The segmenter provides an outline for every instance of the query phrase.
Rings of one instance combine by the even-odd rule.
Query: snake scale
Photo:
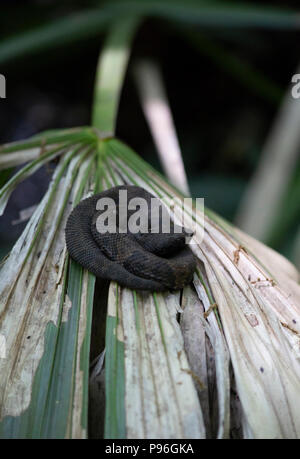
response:
[[[151,233],[151,210],[150,201],[154,196],[142,188],[136,186],[122,185],[107,190],[81,201],[73,210],[68,218],[65,231],[67,249],[72,259],[92,273],[97,277],[115,281],[121,285],[132,289],[154,291],[175,290],[180,289],[191,281],[196,265],[196,260],[186,241],[186,236],[193,235],[189,231],[177,226],[176,232],[174,223],[170,221],[170,229],[168,233],[163,232],[160,224],[158,233]],[[127,191],[128,203],[133,198],[143,198],[148,205],[147,216],[150,230],[146,233],[140,232],[135,234],[127,228],[126,234],[120,231],[120,190]],[[98,211],[97,203],[100,198],[111,198],[115,204],[114,213],[117,225],[115,233],[104,232],[100,233],[97,228],[97,219],[107,208]],[[128,205],[127,212],[128,221],[135,211],[130,209]],[[181,228],[180,234],[177,229]]]

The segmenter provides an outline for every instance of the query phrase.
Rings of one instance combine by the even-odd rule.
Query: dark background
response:
[[[203,28],[193,25],[187,27],[166,20],[150,18],[144,21],[134,41],[131,62],[141,57],[147,57],[156,61],[161,68],[176,126],[191,189],[194,197],[205,197],[205,205],[233,222],[239,202],[258,163],[265,140],[280,105],[282,95],[289,87],[299,61],[299,31],[239,28]],[[7,99],[0,99],[0,143],[26,138],[41,130],[89,124],[96,64],[104,35],[101,31],[98,36],[14,59],[0,66],[0,73],[5,75],[7,83]],[[5,1],[1,0],[0,35],[2,40],[87,7],[101,5],[101,1]],[[122,95],[118,121],[117,135],[154,166],[160,169],[154,145],[142,113],[130,66]],[[11,199],[5,215],[0,219],[0,236],[1,254],[5,253],[23,229],[26,223],[11,225],[21,209],[39,202],[47,187],[51,172],[50,167],[42,169],[31,178],[18,187]],[[299,211],[291,217],[285,232],[270,243],[278,250],[292,258],[292,244],[299,228]],[[268,83],[266,88],[248,81],[248,66],[263,75]],[[237,76],[229,60],[220,60],[224,53],[238,58],[246,77]],[[298,8],[298,2],[284,2],[284,8]],[[282,6],[280,1],[264,1],[265,5]],[[259,6],[262,2],[250,2]]]

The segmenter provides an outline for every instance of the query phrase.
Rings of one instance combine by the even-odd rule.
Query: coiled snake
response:
[[[121,285],[132,289],[158,291],[180,289],[191,281],[196,264],[195,257],[185,241],[186,236],[192,236],[191,232],[181,228],[182,232],[178,234],[178,226],[170,221],[170,231],[166,233],[162,232],[161,213],[159,215],[159,233],[151,233],[153,222],[151,218],[151,198],[156,198],[144,189],[136,186],[121,185],[107,190],[81,201],[72,211],[67,221],[65,232],[67,248],[71,258],[98,277],[116,281]],[[127,227],[125,234],[121,230],[121,209],[123,205],[120,200],[120,190],[127,191],[127,199],[128,203],[133,198],[143,198],[147,204],[147,220],[149,229],[147,233],[139,232],[135,234]],[[99,209],[99,198],[108,198],[112,199],[114,204],[111,217],[116,219],[116,233],[98,232],[97,219],[105,216],[102,212],[107,212],[105,206]],[[137,210],[127,207],[127,223]]]

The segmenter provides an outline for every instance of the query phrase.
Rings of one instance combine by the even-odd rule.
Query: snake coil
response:
[[[73,209],[67,221],[65,232],[67,249],[72,259],[91,272],[97,277],[116,281],[121,285],[132,289],[153,291],[174,290],[180,289],[191,281],[196,265],[195,257],[185,241],[186,236],[191,236],[191,232],[181,228],[182,232],[178,233],[178,226],[171,221],[169,233],[164,233],[160,224],[159,233],[151,233],[151,198],[156,198],[142,188],[136,186],[122,185],[110,189],[83,200]],[[133,198],[143,198],[147,204],[149,229],[147,233],[140,232],[135,234],[128,229],[126,233],[120,232],[120,190],[126,190],[128,203]],[[115,205],[115,215],[117,224],[116,233],[107,232],[101,233],[97,230],[97,219],[105,210],[98,210],[97,202],[102,198],[111,198]],[[128,221],[134,213],[128,205],[127,212]],[[177,226],[177,232],[173,231]]]

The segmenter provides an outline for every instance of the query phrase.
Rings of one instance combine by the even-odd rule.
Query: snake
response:
[[[154,211],[151,207],[151,199],[158,199],[142,187],[131,185],[119,185],[103,191],[82,200],[73,209],[68,217],[65,228],[65,237],[67,249],[71,258],[80,265],[99,278],[114,281],[120,285],[135,290],[158,291],[172,291],[181,289],[192,281],[193,276],[196,266],[195,256],[186,241],[187,237],[191,238],[193,234],[190,230],[179,226],[170,219],[168,231],[163,230],[162,216],[166,208],[160,200],[161,209],[154,219]],[[104,225],[109,221],[115,224],[115,231],[110,231],[107,226],[99,232],[99,221]],[[132,199],[136,201],[146,203],[146,210],[140,205],[129,205]],[[132,230],[129,225],[130,219],[135,219],[137,230]],[[126,209],[121,197],[120,191],[127,193]],[[141,220],[141,215],[147,230],[143,231],[138,225]],[[138,212],[139,218],[135,218]],[[100,201],[103,205],[99,206]]]

